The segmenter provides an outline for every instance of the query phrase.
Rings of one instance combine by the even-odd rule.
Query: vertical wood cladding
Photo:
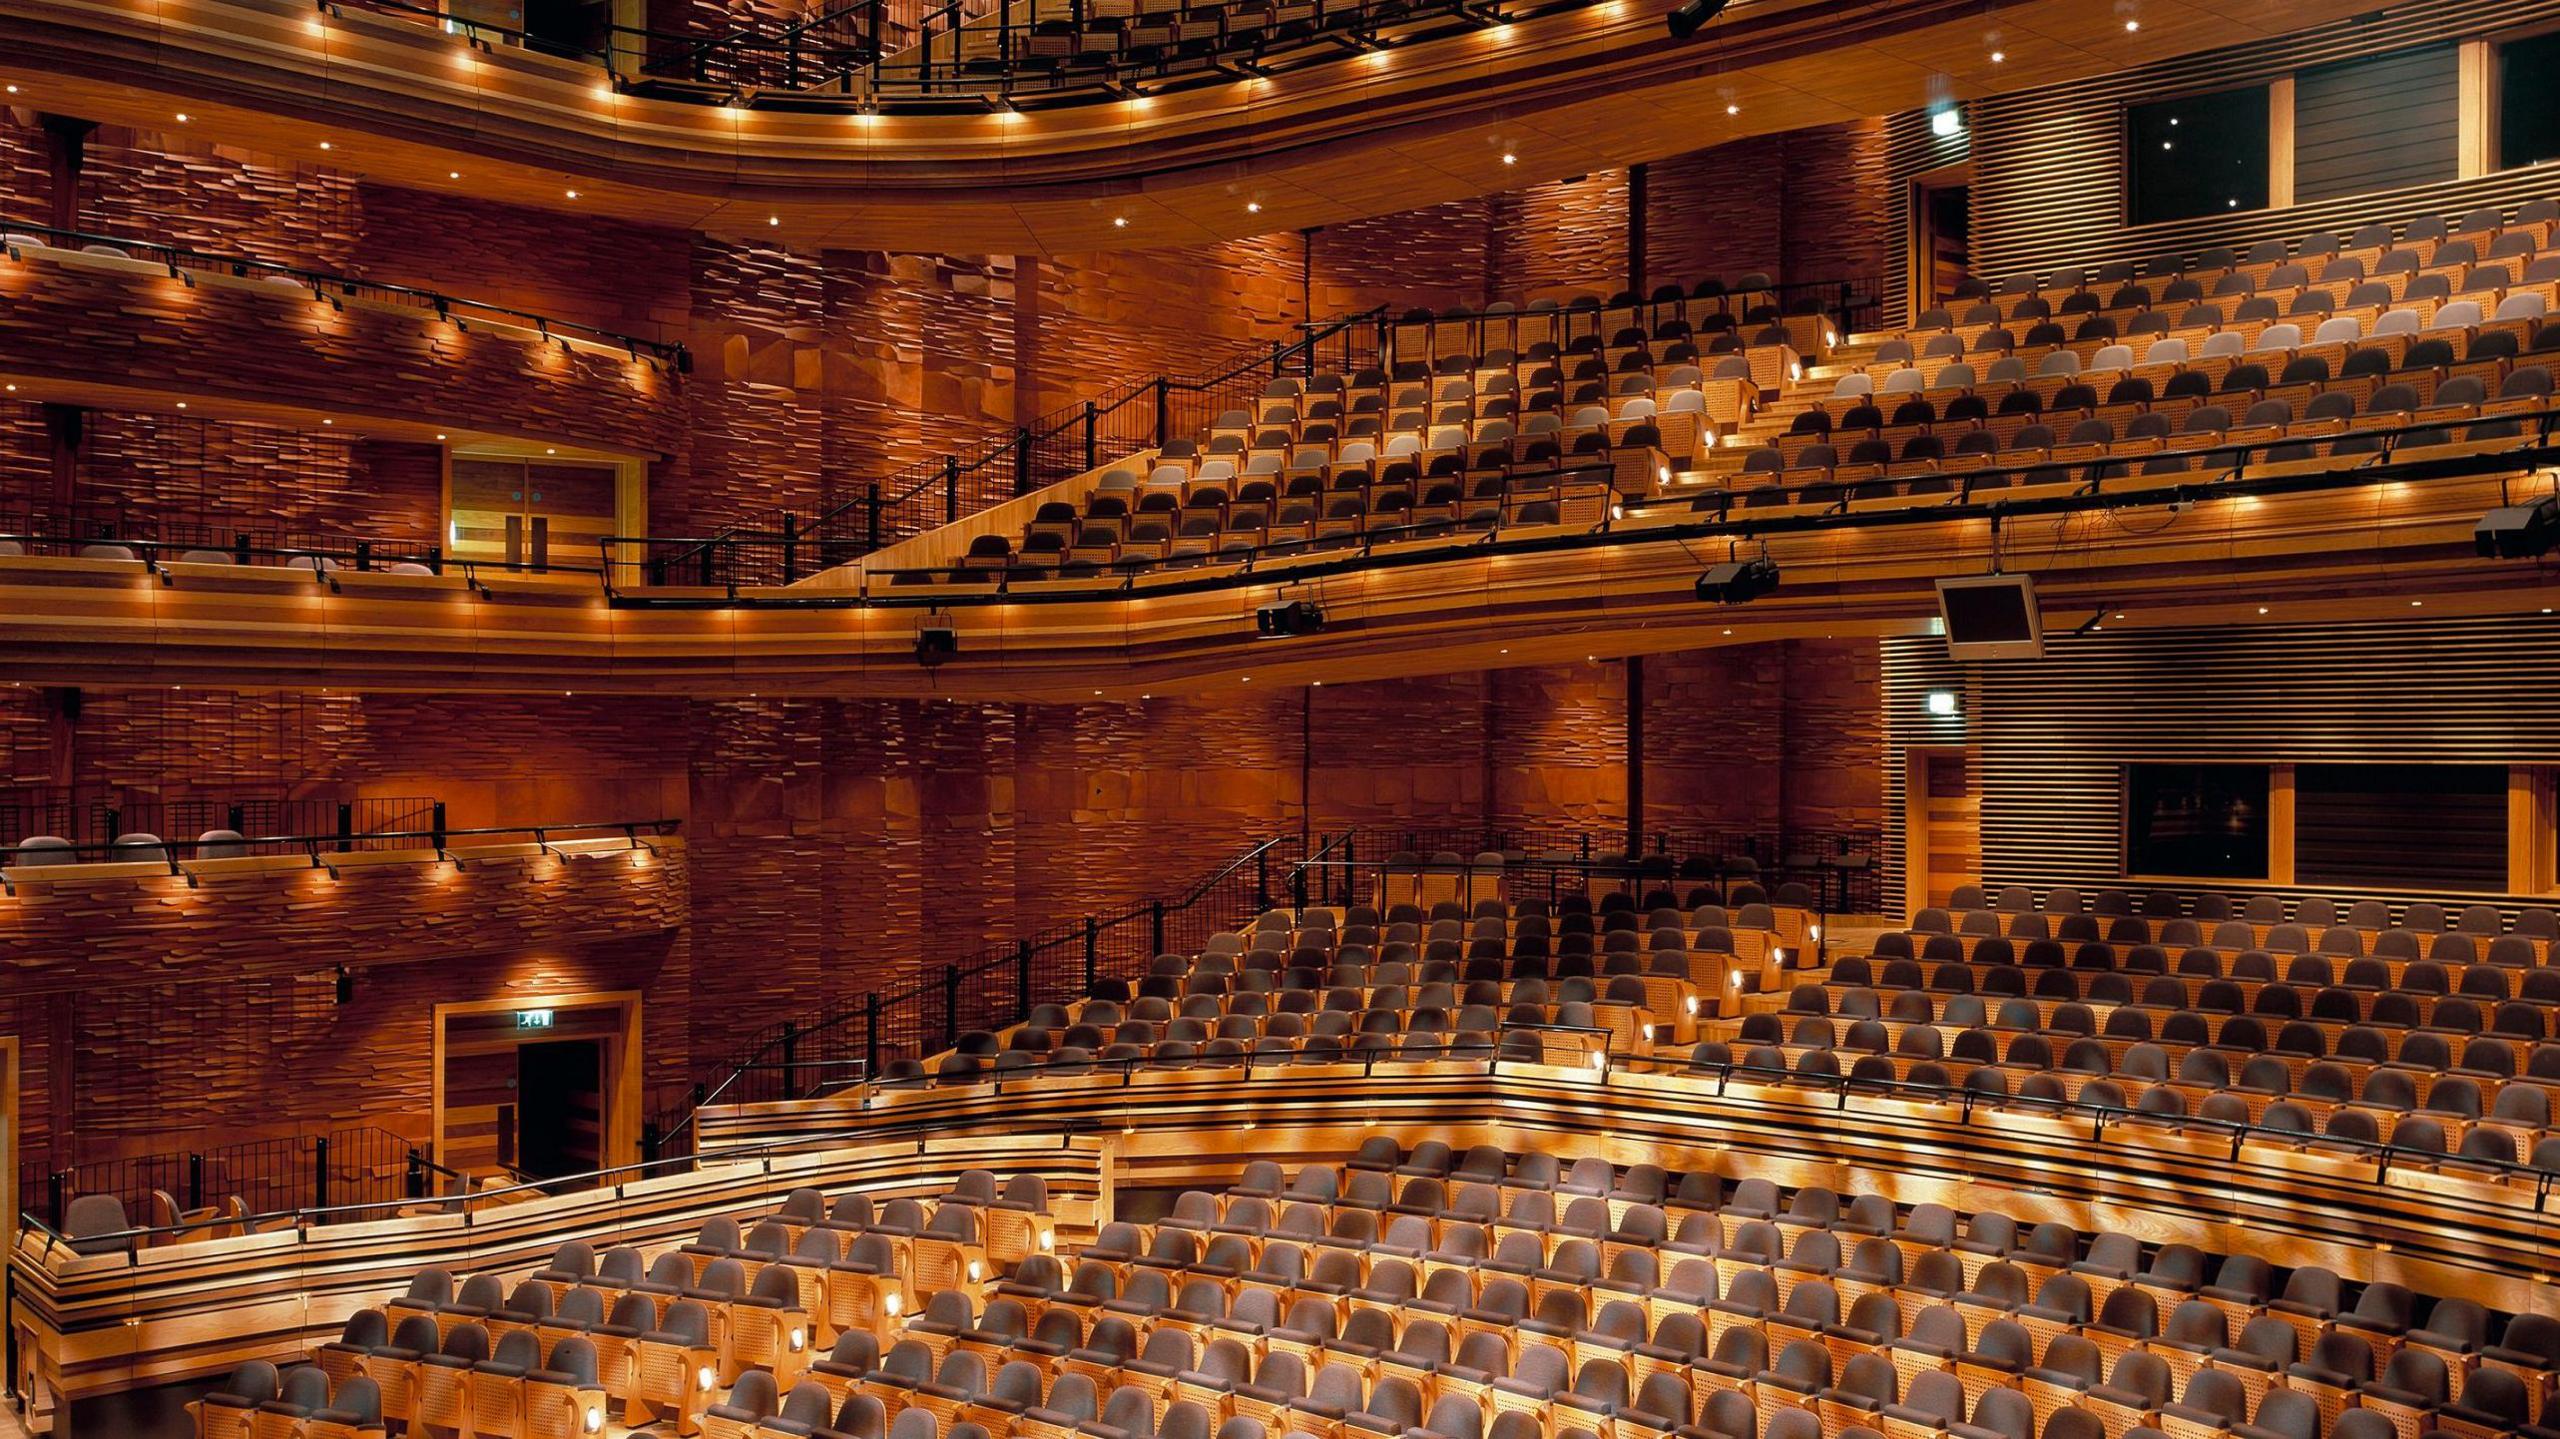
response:
[[[2264,81],[2306,67],[2560,19],[2560,4],[2550,0],[2443,0],[2384,9],[2356,20],[2061,85],[1980,99],[1971,104],[1973,246],[1976,270],[1988,276],[2047,275],[2061,269],[2272,238],[2293,240],[2320,229],[2344,232],[2373,221],[2399,222],[2421,213],[2457,214],[2480,205],[2505,205],[2555,193],[2549,173],[2533,168],[2312,199],[2285,209],[2216,214],[2141,226],[2124,223],[2121,107],[2125,102]],[[1925,132],[1925,116],[1897,118],[1897,129],[1917,122]]]
[[[366,440],[269,425],[206,420],[175,414],[133,414],[99,411],[86,416],[79,453],[81,498],[92,514],[116,513],[146,521],[158,516],[186,516],[201,535],[159,534],[224,547],[236,529],[275,539],[342,542],[352,535],[436,544],[441,514],[441,464],[437,446]],[[14,515],[47,509],[52,487],[48,442],[39,406],[0,400],[0,471],[0,513]]]
[[[2527,616],[2374,624],[2100,632],[2078,638],[2050,636],[2043,660],[1952,666],[1935,638],[1888,642],[1884,651],[1887,814],[1900,815],[1900,758],[1910,745],[1967,743],[1980,800],[1983,883],[2121,885],[2121,767],[2142,761],[2549,764],[2560,761],[2560,620]],[[1964,712],[1955,721],[1926,716],[1922,700],[1929,689],[1958,689]],[[1903,837],[1889,825],[1890,893],[1899,893]],[[2298,895],[2328,891],[2227,881],[2221,889]],[[2450,898],[2414,889],[2384,896],[2396,900]]]
[[[35,692],[0,689],[0,733],[15,781],[99,792],[267,788],[320,798],[375,793],[443,796],[453,826],[667,816],[684,820],[683,863],[634,881],[577,868],[560,881],[516,865],[212,884],[124,880],[0,916],[0,965],[19,964],[21,991],[81,960],[81,993],[0,1016],[25,1036],[77,1011],[84,1104],[75,1151],[86,1159],[183,1127],[377,1122],[417,1109],[425,1079],[424,1012],[432,1003],[583,987],[643,988],[650,1004],[651,1102],[776,1019],[908,984],[949,957],[1158,895],[1209,870],[1252,837],[1354,826],[1612,827],[1624,823],[1623,680],[1618,665],[1590,663],[1297,690],[1240,684],[1214,695],[1058,707],[939,702],[292,695],[147,691],[90,693],[57,774]],[[1652,827],[1873,823],[1874,645],[1809,641],[1657,657],[1648,667],[1647,759]],[[337,962],[367,963],[357,1012],[313,1015],[303,1007]],[[179,1035],[218,1035],[203,1060],[186,1061]],[[292,1091],[271,1114],[247,1108],[261,1088]],[[272,1039],[247,1019],[283,1005]]]
[[[1349,224],[1178,249],[1049,258],[1036,265],[1037,300],[1021,303],[1015,258],[792,251],[655,227],[402,189],[271,157],[200,146],[186,135],[100,131],[80,193],[90,228],[432,288],[691,347],[697,370],[635,394],[605,375],[517,376],[484,368],[447,389],[430,382],[457,366],[503,360],[482,336],[443,337],[427,355],[412,337],[306,329],[302,338],[335,358],[308,380],[379,379],[386,389],[319,390],[323,397],[480,425],[494,412],[526,432],[636,445],[667,455],[652,475],[652,529],[688,534],[846,503],[877,479],[1131,377],[1192,369],[1244,346],[1293,339],[1297,322],[1385,305],[1469,308],[1543,287],[1609,293],[1624,285],[1626,173],[1616,170]],[[1882,195],[1872,157],[1880,130],[1869,122],[1723,147],[1656,164],[1649,233],[1656,281],[1761,270],[1796,279],[1876,272]],[[162,351],[313,369],[303,345],[276,345],[274,297],[217,298],[171,285],[136,310],[174,342]],[[0,216],[41,221],[49,194],[40,132],[0,122]],[[109,292],[60,295],[78,314],[12,306],[15,317],[51,336],[87,333],[81,319],[134,306],[136,282],[116,275]],[[181,390],[225,382],[214,370],[134,371]],[[144,357],[107,350],[90,368],[125,371]],[[20,446],[0,444],[0,466],[21,469]],[[292,373],[253,382],[296,394]]]

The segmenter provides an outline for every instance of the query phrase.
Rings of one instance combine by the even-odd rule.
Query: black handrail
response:
[[[642,850],[641,833],[660,836],[674,833],[683,822],[672,817],[645,820],[526,824],[414,830],[384,830],[353,837],[335,832],[290,835],[249,836],[236,840],[163,838],[143,846],[121,846],[114,842],[70,845],[26,851],[21,847],[0,847],[0,853],[12,857],[0,871],[16,882],[37,882],[57,865],[26,862],[26,855],[99,855],[113,862],[166,863],[174,874],[178,872],[175,850],[280,847],[305,853],[314,867],[321,867],[324,847],[336,848],[352,838],[380,841],[414,840],[451,862],[462,863],[446,853],[456,841],[509,835],[530,838],[540,850],[551,853],[554,837],[622,835],[628,842],[625,849]],[[150,857],[149,851],[171,852],[164,857]]]
[[[961,1035],[959,1002],[965,982],[1002,974],[1014,980],[1008,995],[980,996],[985,1028],[1016,1023],[1038,1004],[1059,1002],[1088,991],[1101,973],[1103,940],[1144,922],[1150,955],[1162,951],[1168,921],[1189,915],[1226,882],[1250,870],[1255,874],[1253,907],[1267,910],[1273,894],[1270,857],[1296,836],[1268,838],[1249,846],[1176,897],[1142,900],[1110,915],[1086,915],[1081,922],[991,947],[970,961],[945,964],[933,976],[905,990],[865,995],[859,1002],[800,1021],[785,1021],[764,1031],[742,1055],[711,1067],[718,1079],[697,1084],[677,1112],[654,1117],[644,1129],[644,1152],[655,1153],[684,1141],[703,1107],[726,1099],[754,1073],[783,1074],[783,1098],[799,1097],[797,1079],[804,1070],[848,1070],[867,1078],[877,1074],[883,1050],[898,1046],[900,1029],[912,1028],[921,1056],[938,1051],[922,1047],[936,1003],[945,1050]],[[1034,963],[1042,956],[1081,956],[1081,968],[1039,985]],[[861,1058],[809,1059],[804,1051],[829,1042],[847,1045],[857,1029],[863,1034]]]
[[[255,543],[247,532],[233,532],[229,540],[220,539],[219,527],[208,527],[204,540],[164,540],[123,533],[119,522],[97,522],[88,526],[89,532],[65,534],[12,523],[0,525],[0,541],[16,544],[32,555],[58,549],[77,559],[80,550],[93,546],[112,546],[134,551],[133,559],[168,581],[167,564],[184,563],[187,552],[221,552],[236,566],[304,569],[334,586],[341,573],[384,573],[397,565],[414,564],[434,575],[457,575],[474,584],[482,571],[506,574],[556,574],[604,577],[601,567],[548,561],[460,559],[447,555],[439,545],[362,538],[334,548]]]
[[[785,511],[758,525],[736,525],[702,537],[604,536],[598,542],[606,571],[636,559],[645,584],[737,588],[741,583],[786,585],[973,512],[1140,451],[1159,447],[1177,431],[1172,397],[1218,395],[1249,378],[1280,378],[1292,364],[1311,375],[1325,347],[1339,343],[1343,369],[1381,353],[1385,305],[1319,322],[1297,322],[1298,340],[1247,346],[1189,376],[1159,374],[1122,382],[1099,396],[1070,402],[1027,425],[986,431],[972,445],[921,461],[866,484],[864,490],[805,520]],[[995,480],[963,506],[960,482],[984,476]],[[762,562],[750,574],[741,574],[750,555]],[[1062,437],[1071,441],[1062,454],[1053,445]]]
[[[2086,1117],[2102,1129],[2111,1124],[2210,1131],[2230,1136],[2235,1152],[2245,1139],[2267,1139],[2292,1147],[2334,1148],[2375,1158],[2380,1178],[2395,1161],[2479,1171],[2498,1177],[2533,1181],[2538,1208],[2560,1178],[2560,1172],[2526,1163],[2271,1127],[2257,1122],[2188,1115],[2169,1116],[2063,1096],[2003,1094],[1896,1079],[1815,1074],[1739,1061],[1701,1061],[1686,1055],[1630,1052],[1600,1046],[1590,1051],[1606,1062],[1592,1067],[1590,1082],[1606,1085],[1608,1074],[1622,1068],[1634,1072],[1713,1077],[1717,1099],[1733,1080],[1832,1091],[1843,1110],[1851,1093],[1865,1093],[1959,1106],[1968,1118],[1975,1108],[2030,1107],[2061,1117]],[[1249,1081],[1255,1071],[1359,1066],[1367,1077],[1383,1066],[1423,1059],[1481,1059],[1489,1076],[1505,1065],[1551,1067],[1545,1061],[1500,1055],[1498,1038],[1488,1047],[1461,1046],[1452,1042],[1406,1051],[1345,1053],[1319,1062],[1249,1050],[1231,1059],[1192,1059],[1166,1068],[1192,1073],[1241,1070]],[[1023,1081],[1091,1073],[1131,1076],[1157,1066],[1147,1057],[1061,1061],[1045,1056],[1020,1065],[947,1078],[932,1075],[859,1084],[866,1106],[875,1094],[983,1085],[998,1093]],[[1501,1032],[1607,1034],[1606,1029],[1543,1024],[1503,1026]],[[768,1145],[809,1141],[774,1140],[755,1146],[709,1150],[712,1158],[751,1152]]]
[[[637,358],[645,351],[653,362],[670,364],[680,372],[690,371],[690,354],[682,343],[642,339],[578,321],[552,317],[479,300],[331,272],[298,267],[241,255],[219,255],[157,241],[7,221],[0,223],[0,231],[10,238],[5,248],[11,261],[23,258],[15,237],[32,235],[50,247],[76,254],[92,244],[163,264],[173,278],[185,279],[189,272],[226,273],[238,278],[255,274],[292,279],[311,291],[316,300],[335,304],[342,298],[383,298],[434,311],[441,318],[478,316],[534,331],[549,341],[575,338]]]
[[[1748,492],[1724,490],[1625,499],[1618,513],[1585,528],[1563,530],[1542,523],[1533,534],[1412,524],[1364,532],[1361,544],[1336,558],[1308,559],[1302,550],[1255,552],[1264,559],[1290,558],[1287,568],[1266,575],[1224,556],[1209,556],[1197,577],[1165,577],[1166,566],[1154,567],[1145,594],[1172,595],[1267,585],[1281,575],[1292,582],[1369,569],[1439,563],[1453,558],[1565,552],[1619,544],[1688,544],[1700,540],[1744,542],[1769,536],[1981,520],[1997,525],[2017,518],[2191,505],[2216,500],[2323,492],[2389,481],[2414,483],[2507,474],[2560,460],[2551,432],[2560,407],[2496,415],[2524,426],[2526,433],[2512,449],[2403,457],[2395,441],[2465,428],[2473,419],[2445,418],[2342,432],[2333,438],[2364,438],[2386,442],[2360,464],[2268,474],[2250,469],[2298,440],[2279,440],[1944,473],[1887,475],[1881,483],[1943,478],[1954,486],[1943,501],[1859,510],[1844,493],[1823,509],[1764,514],[1747,502]],[[1135,576],[1122,572],[1079,586],[1044,575],[1041,589],[1012,590],[1003,572],[989,572],[986,584],[915,583],[900,576],[953,580],[948,568],[871,572],[882,592],[837,589],[778,595],[734,595],[720,602],[617,591],[613,605],[652,608],[698,608],[712,603],[748,608],[946,608],[994,604],[1089,603],[1098,596],[1134,589]],[[2155,455],[2190,461],[2192,480],[2141,475],[2140,466]],[[2021,487],[2071,479],[2078,487],[2065,494],[2003,499],[2013,477]],[[1629,528],[1626,518],[1683,509],[1705,518]],[[1395,541],[1433,538],[1447,544],[1377,547]],[[2119,477],[2145,481],[2127,489],[2104,488]],[[1846,491],[1853,482],[1811,482]]]

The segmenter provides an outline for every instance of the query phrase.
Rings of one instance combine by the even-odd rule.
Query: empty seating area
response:
[[[1924,311],[1907,329],[1844,348],[1827,368],[1738,434],[1710,472],[1749,505],[1900,500],[2032,483],[2037,468],[2138,476],[2177,475],[2249,456],[2274,465],[2461,445],[2514,445],[2540,429],[2522,419],[2549,411],[2560,328],[2547,322],[2560,290],[2560,253],[2550,252],[2560,202],[2539,201],[2447,219],[2437,216],[2187,256],[2174,253],[1991,287],[1971,281],[1958,306]]]
[[[1557,900],[1445,899],[1433,903],[1267,912],[1249,930],[1215,936],[1201,956],[1160,955],[1134,987],[1107,980],[1093,997],[1073,1005],[1043,1005],[1005,1034],[970,1034],[932,1069],[934,1079],[951,1083],[1023,1072],[1078,1073],[1100,1066],[1406,1062],[1453,1058],[1584,1064],[1696,1038],[1701,1020],[1733,1013],[1741,995],[1769,990],[1809,963],[1819,928],[1809,891],[1790,883],[1770,897],[1749,884],[1729,895],[1698,888],[1684,909],[1666,892],[1642,897],[1664,902],[1639,910],[1635,893],[1571,894]],[[926,1070],[910,1061],[882,1075],[891,1084],[922,1081]]]
[[[422,1270],[400,1295],[350,1316],[340,1337],[282,1374],[264,1362],[244,1366],[195,1408],[199,1436],[263,1434],[286,1418],[291,1433],[380,1433],[385,1423],[415,1432],[535,1439],[601,1433],[608,1422],[672,1424],[672,1433],[699,1433],[707,1408],[719,1433],[719,1388],[803,1380],[842,1392],[875,1365],[882,1336],[930,1323],[949,1308],[926,1296],[973,1292],[1056,1245],[1046,1188],[1037,1175],[968,1171],[933,1204],[850,1191],[830,1199],[812,1188],[790,1191],[768,1214],[707,1220],[694,1241],[647,1254],[635,1247],[564,1243],[548,1265],[525,1276]]]
[[[1821,983],[1795,988],[1782,1010],[1745,1017],[1731,1055],[1750,1068],[1959,1088],[1986,1098],[2066,1102],[2132,1111],[2147,1122],[2248,1125],[2305,1143],[2388,1144],[2416,1163],[2436,1154],[2483,1162],[2495,1174],[2560,1167],[2552,1103],[2560,1077],[2560,972],[2549,961],[2560,927],[2550,910],[2526,909],[2509,928],[2495,908],[2410,904],[2395,919],[2381,902],[2302,902],[2291,914],[2271,895],[2235,906],[2225,896],[2102,893],[2086,911],[2076,890],[2050,890],[2040,904],[2015,887],[1999,894],[1999,907],[1921,911],[1910,929],[1882,935],[1872,956],[1840,959]]]
[[[287,1374],[253,1363],[195,1409],[199,1434],[246,1434],[282,1420],[294,1432],[600,1433],[610,1416],[674,1433],[840,1435],[860,1439],[1283,1439],[1565,1439],[1569,1436],[1744,1439],[2148,1439],[2225,1433],[2293,1439],[2473,1439],[2538,1430],[2560,1376],[2560,1325],[2334,1270],[1929,1202],[1777,1184],[1749,1172],[1633,1165],[1376,1136],[1341,1164],[1250,1162],[1225,1187],[1181,1191],[1150,1221],[1106,1220],[1079,1246],[999,1242],[999,1217],[1037,1215],[1037,1190],[976,1173],[936,1206],[796,1190],[745,1235],[725,1220],[654,1256],[568,1245],[548,1268],[515,1281],[429,1272]]]
[[[1220,412],[1203,432],[1106,470],[1081,497],[1044,503],[1020,536],[981,534],[948,572],[901,570],[898,582],[987,583],[1122,576],[1162,568],[1553,526],[1602,526],[1621,498],[1656,493],[1672,475],[1694,468],[1765,389],[1783,384],[1837,337],[1839,322],[1816,295],[1782,315],[1765,276],[1749,275],[1732,291],[1716,280],[1639,297],[1543,299],[1456,317],[1415,311],[1387,327],[1381,364],[1364,369],[1272,378],[1252,405]]]

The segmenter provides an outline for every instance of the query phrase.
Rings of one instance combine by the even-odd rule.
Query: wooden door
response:
[[[1980,882],[1979,800],[1970,783],[1965,752],[1957,748],[1911,750],[1906,763],[1905,907],[1944,907],[1957,887]]]

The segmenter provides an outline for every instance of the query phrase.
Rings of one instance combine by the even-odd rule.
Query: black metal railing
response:
[[[964,1034],[1017,1024],[1036,1005],[1071,1002],[1105,978],[1131,979],[1157,954],[1198,952],[1215,933],[1240,926],[1277,903],[1301,903],[1302,843],[1295,835],[1257,841],[1178,894],[1135,902],[1110,912],[1085,915],[940,965],[906,988],[866,994],[761,1030],[736,1056],[707,1068],[706,1079],[644,1126],[643,1152],[651,1158],[679,1153],[691,1145],[693,1121],[702,1107],[806,1098],[866,1081],[952,1048]]]
[[[1879,1123],[1902,1123],[1909,1113],[1897,1106],[1915,1102],[1953,1108],[1965,1123],[1978,1111],[2029,1112],[2091,1124],[2090,1142],[2102,1142],[2110,1129],[2216,1135],[2229,1140],[2228,1158],[2236,1163],[2246,1142],[2263,1141],[2292,1151],[2315,1145],[2324,1153],[2373,1161],[2377,1183],[2396,1165],[2528,1185],[2538,1211],[2560,1183],[2560,1171],[2522,1162],[2344,1136],[2316,1135],[2256,1121],[2146,1113],[2135,1108],[2065,1095],[2007,1093],[1875,1075],[1831,1074],[1681,1053],[1624,1051],[1607,1047],[1604,1030],[1552,1025],[1505,1025],[1502,1033],[1572,1033],[1591,1041],[1582,1082],[1605,1086],[1616,1073],[1674,1075],[1697,1081],[1700,1100],[1721,1100],[1734,1082],[1813,1092],[1828,1099],[1834,1112],[1851,1113],[1853,1099],[1892,1101],[1872,1111]],[[1230,1058],[1191,1056],[1162,1065],[1213,1083],[1224,1074],[1249,1082],[1308,1071],[1358,1070],[1365,1081],[1388,1083],[1412,1063],[1473,1062],[1485,1076],[1523,1067],[1553,1067],[1547,1060],[1503,1055],[1497,1038],[1490,1044],[1445,1042],[1406,1049],[1347,1051],[1315,1060],[1249,1050]],[[1159,1066],[1149,1058],[1059,1060],[1038,1055],[1019,1067],[948,1076],[919,1075],[877,1082],[867,1089],[888,1092],[982,1086],[1017,1093],[1051,1078],[1129,1076]],[[873,1139],[931,1132],[940,1121],[929,1110],[902,1126],[895,1108],[888,1108],[864,1134]],[[767,1141],[716,1151],[725,1158],[795,1141]],[[1121,1112],[1123,1126],[1147,1124],[1147,1110]]]
[[[1310,557],[1292,548],[1285,578],[1294,584],[1364,570],[1435,564],[1459,557],[1563,553],[1620,545],[1740,545],[1772,536],[1890,529],[1907,525],[1985,522],[1995,527],[2022,518],[2193,506],[2218,501],[2330,492],[2373,485],[2517,476],[2560,459],[2552,434],[2560,408],[2534,408],[2495,415],[2520,427],[2511,444],[2483,441],[2412,452],[2403,443],[2426,436],[2440,443],[2472,422],[2466,415],[2336,433],[2376,446],[2348,463],[2319,466],[2322,457],[2296,454],[2312,441],[2275,439],[1931,473],[1924,477],[1944,489],[1925,495],[1892,495],[1892,486],[1924,478],[1908,472],[1869,482],[1802,479],[1766,488],[1782,501],[1809,490],[1819,496],[1782,508],[1765,506],[1755,492],[1718,488],[1623,499],[1589,526],[1544,524],[1483,530],[1403,523],[1361,532],[1364,542]],[[1030,590],[1007,588],[1008,571],[975,572],[972,584],[850,587],[780,596],[733,595],[723,602],[746,608],[957,607],[990,604],[1085,603],[1130,584],[1123,571],[1105,570],[1092,576]],[[1197,573],[1155,576],[1145,593],[1160,596],[1268,585],[1256,552],[1220,553]],[[2181,460],[2186,468],[2173,474],[2142,473],[2153,459]],[[661,604],[643,591],[614,595],[618,605]],[[1860,508],[1859,501],[1889,496],[1919,501]],[[2011,487],[2043,487],[2044,493],[2013,497]],[[1386,545],[1384,539],[1441,541]]]
[[[378,1127],[358,1126],[55,1166],[39,1159],[20,1165],[18,1202],[20,1210],[58,1231],[70,1199],[104,1194],[119,1200],[130,1222],[219,1232],[248,1215],[353,1204],[377,1204],[422,1196],[425,1153],[411,1142]]]
[[[1459,0],[1292,0],[1272,6],[1241,7],[1212,0],[1149,3],[1134,14],[1104,17],[1086,0],[955,0],[923,11],[911,45],[883,56],[864,81],[869,101],[897,105],[1037,103],[1147,94],[1185,85],[1259,76],[1575,8],[1586,0],[1519,0],[1491,6]]]
[[[604,853],[629,852],[644,860],[648,849],[641,836],[674,834],[681,822],[676,818],[447,828],[442,825],[443,807],[438,803],[429,810],[431,823],[425,828],[342,833],[335,829],[276,835],[249,834],[238,840],[171,835],[143,847],[108,842],[11,849],[0,867],[0,885],[42,881],[51,867],[88,862],[164,864],[172,875],[196,879],[184,865],[250,854],[283,854],[304,857],[310,867],[336,875],[335,858],[361,849],[430,852],[459,869],[469,858],[448,853],[468,840],[476,844],[531,843],[541,852],[563,862],[570,856],[556,846],[561,841],[620,837],[625,843]]]
[[[300,569],[332,581],[340,572],[451,575],[471,581],[484,574],[602,575],[596,565],[554,561],[458,559],[449,555],[434,537],[348,536],[135,513],[119,503],[73,503],[64,507],[37,501],[0,511],[0,553],[62,558],[107,558],[139,561],[167,580],[170,564],[205,564]]]
[[[690,369],[689,353],[681,342],[646,339],[575,321],[459,296],[326,271],[298,267],[237,254],[214,254],[149,239],[46,227],[11,220],[0,224],[0,244],[13,262],[28,253],[27,237],[54,249],[133,260],[163,268],[170,277],[192,285],[199,274],[255,278],[304,291],[312,302],[341,308],[348,298],[393,304],[428,312],[466,328],[475,320],[526,330],[567,347],[573,340],[682,371]]]
[[[1604,297],[1595,292],[1550,306],[1460,310],[1410,309],[1390,319],[1385,347],[1389,361],[1430,361],[1449,353],[1481,354],[1498,347],[1521,351],[1537,339],[1548,339],[1561,348],[1594,338],[1605,343],[1626,327],[1644,330],[1648,345],[1664,345],[1688,337],[1702,349],[1726,316],[1741,329],[1797,316],[1815,315],[1832,323],[1835,341],[1870,327],[1881,314],[1882,277],[1871,275],[1780,282],[1761,275],[1745,275],[1730,281],[1705,277],[1687,286],[1665,286],[1645,296],[1624,290]],[[1687,336],[1661,336],[1655,331],[1674,319],[1693,327]]]
[[[1328,367],[1348,371],[1376,365],[1381,352],[1384,307],[1316,324],[1301,324],[1298,340],[1250,347],[1186,376],[1162,374],[1136,379],[1051,412],[1032,425],[992,431],[968,446],[889,474],[811,518],[781,513],[763,523],[696,537],[605,537],[600,543],[605,569],[636,574],[643,586],[738,587],[788,585],[892,544],[1095,468],[1200,432],[1225,410],[1249,409],[1271,379]]]
[[[214,831],[280,836],[334,834],[337,852],[384,847],[381,835],[424,829],[433,832],[444,830],[444,803],[432,797],[365,796],[348,799],[294,799],[279,796],[222,792],[161,796],[128,793],[84,794],[61,786],[0,791],[0,848],[37,836],[52,836],[82,847],[110,846],[119,838],[142,835],[186,839]],[[291,852],[273,847],[259,852]]]
[[[1547,826],[1363,826],[1336,838],[1334,850],[1308,863],[1331,876],[1323,893],[1351,896],[1374,894],[1374,879],[1451,859],[1469,870],[1482,855],[1497,855],[1508,895],[1553,899],[1602,885],[1668,893],[1676,907],[1692,908],[1707,891],[1726,896],[1748,884],[1769,892],[1788,884],[1802,885],[1826,914],[1880,914],[1881,830],[1873,826],[1813,827],[1777,825],[1688,826],[1648,831],[1639,850],[1628,852],[1626,830]]]

